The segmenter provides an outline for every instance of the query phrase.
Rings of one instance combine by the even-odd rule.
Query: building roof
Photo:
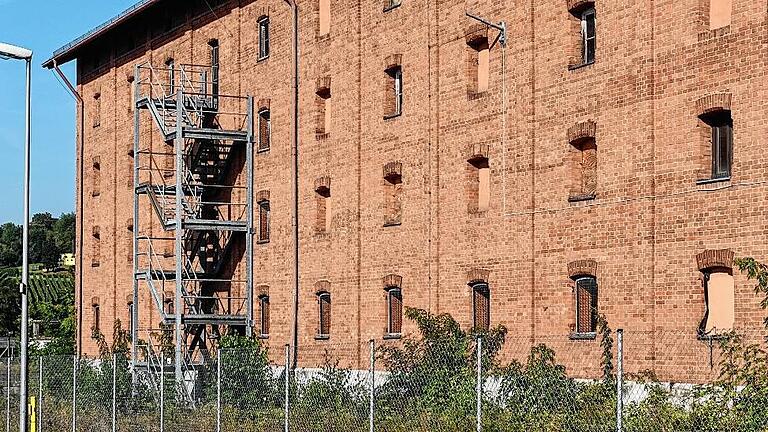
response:
[[[58,49],[53,53],[52,57],[43,63],[43,67],[52,68],[56,64],[60,65],[75,59],[80,51],[89,45],[101,36],[118,25],[123,23],[133,18],[145,10],[150,6],[163,0],[141,0],[113,18],[89,31],[71,42]]]

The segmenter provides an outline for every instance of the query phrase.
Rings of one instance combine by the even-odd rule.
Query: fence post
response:
[[[112,414],[111,412],[112,418],[112,432],[116,432],[116,404],[117,400],[116,393],[116,386],[117,382],[116,379],[117,357],[117,353],[113,353],[112,366]]]
[[[284,398],[284,432],[289,432],[289,385],[290,351],[290,345],[286,343],[285,348],[285,366],[284,375],[285,379]]]
[[[375,397],[375,340],[371,338],[370,343],[370,371],[371,379],[370,377],[369,420],[369,432],[374,432],[374,419]]]
[[[217,379],[216,414],[216,432],[221,432],[221,347],[217,351]]]
[[[10,396],[11,390],[10,392],[11,382],[11,355],[7,359],[7,370],[6,393],[6,432],[10,432]]]
[[[477,397],[476,404],[477,408],[476,417],[476,428],[477,432],[482,432],[482,426],[481,422],[482,416],[482,393],[483,389],[482,374],[482,338],[478,336],[477,341],[477,376],[476,391]]]
[[[617,390],[616,423],[616,428],[617,432],[622,432],[623,428],[622,422],[623,418],[623,340],[623,329],[617,329]]]
[[[160,361],[160,432],[164,432],[164,378],[165,372],[164,374],[165,364],[165,358],[164,354],[161,354]]]
[[[43,411],[42,407],[43,403],[43,356],[39,356],[39,372],[38,376],[39,380],[38,393],[38,432],[42,432],[43,428],[42,426],[43,418]]]
[[[72,432],[76,432],[76,426],[77,418],[76,413],[77,407],[76,403],[77,399],[77,378],[78,360],[77,355],[73,355],[73,373],[72,377],[73,381],[72,388],[73,386],[72,393]]]

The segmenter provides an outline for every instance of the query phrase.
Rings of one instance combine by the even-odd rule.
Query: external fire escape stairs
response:
[[[155,387],[159,385],[157,375],[170,367],[167,356],[160,355],[173,348],[173,369],[176,382],[185,397],[193,401],[197,368],[206,363],[220,335],[231,333],[251,335],[253,323],[253,97],[219,95],[218,71],[216,66],[185,65],[157,68],[148,63],[136,65],[134,79],[134,251],[133,258],[134,276],[132,342],[133,370],[151,372],[142,378]],[[173,329],[173,343],[160,344],[155,341]],[[149,292],[153,305],[139,305],[144,292]],[[148,134],[140,127],[149,119],[154,133]],[[161,328],[140,327],[151,321]],[[151,310],[153,318],[142,316]],[[159,135],[162,142],[151,139]],[[168,247],[173,241],[173,253]]]

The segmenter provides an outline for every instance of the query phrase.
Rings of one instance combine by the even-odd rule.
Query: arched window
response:
[[[733,329],[735,321],[735,288],[732,267],[734,252],[727,249],[707,250],[697,255],[698,266],[703,276],[703,283],[705,307],[704,315],[699,327],[699,337],[715,337],[727,333]]]
[[[585,275],[575,278],[576,320],[576,334],[589,334],[596,333],[598,317],[598,285],[595,277],[590,275]]]
[[[259,305],[259,323],[260,327],[259,332],[262,338],[268,337],[269,333],[269,329],[270,309],[269,311],[270,304],[269,295],[262,295],[258,297]]]
[[[387,289],[387,336],[397,336],[401,334],[402,330],[402,290],[398,287],[394,286]]]
[[[331,322],[331,294],[327,292],[321,292],[317,294],[318,302],[318,336],[322,338],[326,338],[330,336]]]
[[[265,16],[258,19],[259,37],[259,60],[265,59],[269,56],[270,52],[270,45],[269,22],[269,17]]]
[[[472,284],[473,304],[473,328],[480,330],[488,330],[490,326],[490,290],[488,284],[483,282],[482,282]]]
[[[263,199],[258,202],[258,216],[259,220],[258,229],[258,243],[265,243],[269,242],[270,238],[270,212],[271,212],[269,200]]]

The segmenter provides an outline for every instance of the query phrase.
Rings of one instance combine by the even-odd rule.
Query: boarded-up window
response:
[[[316,107],[317,111],[316,116],[316,135],[319,139],[326,138],[330,132],[331,112],[331,93],[330,88],[324,87],[317,90],[316,95]]]
[[[385,205],[384,224],[386,226],[400,225],[402,222],[402,196],[403,188],[401,171],[402,169],[402,164],[398,162],[391,162],[384,166],[384,201]]]
[[[260,335],[265,336],[269,335],[269,327],[270,311],[269,309],[270,305],[269,296],[263,295],[259,297],[260,315]]]
[[[470,91],[477,93],[482,93],[488,90],[489,86],[490,49],[487,37],[477,37],[468,42],[468,46],[469,64],[468,71],[470,83]]]
[[[271,126],[270,109],[261,109],[258,114],[258,125],[259,133],[258,152],[269,150],[270,146],[271,134]]]
[[[473,328],[480,330],[488,330],[490,326],[490,293],[489,286],[484,283],[477,283],[472,286],[473,302]]]
[[[93,123],[93,127],[97,127],[100,126],[101,120],[101,94],[97,92],[94,96],[94,100]]]
[[[92,240],[93,244],[92,251],[92,267],[96,267],[100,266],[100,253],[101,249],[100,236],[100,226],[94,226],[92,230]]]
[[[324,292],[318,294],[319,319],[318,336],[329,336],[331,327],[331,297],[330,293]]]
[[[330,0],[319,0],[319,35],[322,36],[329,34],[330,26],[331,13],[330,8]]]
[[[598,310],[598,290],[596,278],[589,276],[576,279],[576,333],[596,333]]]
[[[484,212],[489,209],[490,201],[490,171],[488,158],[484,157],[474,157],[468,161],[468,187],[467,191],[469,200],[468,207],[470,213],[479,212]]]
[[[735,317],[734,277],[725,269],[709,272],[704,275],[705,300],[706,304],[705,315],[700,330],[703,335],[711,336],[726,333],[733,329]]]
[[[92,165],[92,196],[99,196],[100,194],[101,175],[100,166],[100,158],[101,157],[97,156],[93,158]]]
[[[731,24],[732,6],[733,0],[710,0],[709,11],[709,26],[710,30],[718,29],[727,26]]]
[[[400,288],[392,287],[387,290],[387,333],[391,335],[398,335],[402,333],[402,293]]]
[[[270,237],[270,202],[267,200],[263,200],[258,203],[259,210],[258,215],[259,219],[258,228],[258,242],[265,243],[269,241]]]
[[[329,182],[316,187],[316,202],[317,206],[316,223],[315,228],[317,233],[330,232],[330,205],[331,191],[330,191]]]
[[[596,142],[593,137],[588,137],[572,142],[571,157],[571,164],[572,186],[570,191],[569,200],[575,200],[591,199],[596,196],[597,182],[597,153]]]

